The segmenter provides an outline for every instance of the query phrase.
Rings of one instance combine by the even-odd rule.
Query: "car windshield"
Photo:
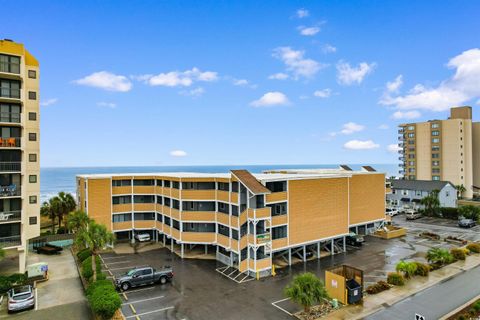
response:
[[[14,295],[13,298],[15,300],[23,300],[27,299],[32,295],[29,293],[26,293],[22,294]]]
[[[129,270],[126,274],[128,276],[133,276],[134,273],[135,275],[136,269],[131,269],[133,270]]]

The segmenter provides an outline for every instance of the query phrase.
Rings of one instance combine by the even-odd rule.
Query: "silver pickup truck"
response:
[[[143,267],[137,267],[130,270],[125,274],[119,277],[115,281],[115,286],[120,289],[124,291],[128,290],[129,288],[134,287],[157,283],[164,284],[173,278],[174,274],[172,268],[169,266],[164,266],[162,269],[158,270],[148,266]]]

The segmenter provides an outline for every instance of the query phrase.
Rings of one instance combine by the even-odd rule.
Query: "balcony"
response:
[[[10,211],[0,212],[0,223],[9,222],[13,222],[22,220],[21,219],[21,210],[17,210],[15,211]]]
[[[287,192],[274,192],[270,194],[267,194],[266,197],[266,202],[268,203],[277,202],[286,201],[288,196],[287,197]]]
[[[399,157],[398,160],[403,161],[405,161],[405,157]]]
[[[404,130],[403,129],[399,129],[398,132],[398,134],[403,134],[404,132]]]
[[[404,147],[404,143],[398,143],[398,147]]]
[[[21,147],[21,138],[17,137],[0,137],[0,148],[17,148]]]
[[[21,170],[21,162],[0,162],[0,172],[20,172]]]
[[[21,236],[19,235],[15,235],[17,236],[0,237],[0,247],[3,248],[7,248],[11,247],[20,246],[21,244]]]
[[[17,112],[0,112],[0,123],[15,123],[20,124],[21,120],[21,114]]]
[[[21,196],[21,188],[16,186],[15,184],[11,184],[13,185],[4,186],[0,186],[0,197],[12,197]]]
[[[19,99],[20,99],[20,89],[12,88],[0,88],[0,98]]]

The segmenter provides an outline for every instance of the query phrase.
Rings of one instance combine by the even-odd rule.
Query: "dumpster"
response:
[[[353,279],[349,279],[351,280],[346,281],[347,296],[347,303],[349,304],[353,304],[357,303],[361,301],[363,296],[362,291],[362,286]]]
[[[329,295],[333,299],[338,299],[339,302],[345,305],[359,303],[363,297],[363,271],[353,267],[345,265],[340,266],[337,266],[325,271],[325,287]]]

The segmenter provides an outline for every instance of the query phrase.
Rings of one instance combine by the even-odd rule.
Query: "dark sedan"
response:
[[[464,228],[470,228],[475,226],[476,224],[474,220],[470,219],[462,219],[458,221],[458,226]]]

